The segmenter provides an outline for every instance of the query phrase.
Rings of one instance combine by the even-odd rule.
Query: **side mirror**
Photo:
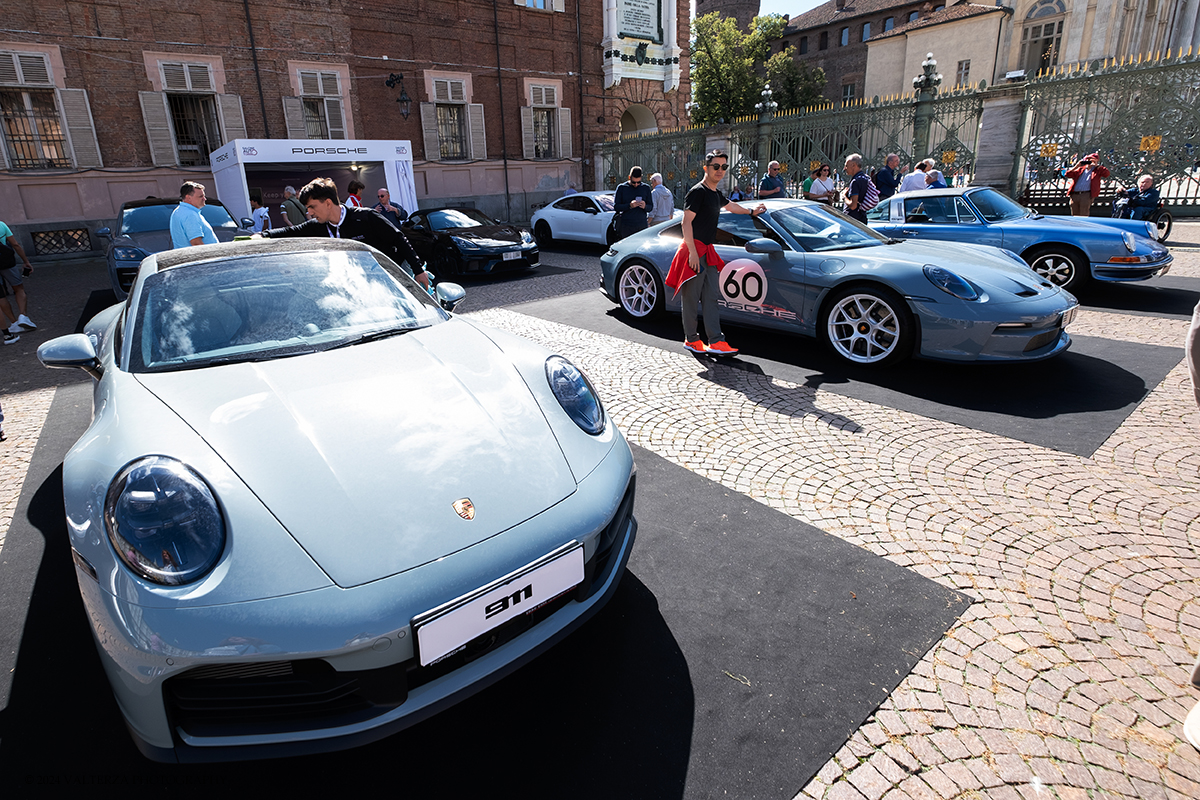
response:
[[[439,304],[447,311],[453,311],[456,306],[465,298],[465,289],[459,284],[448,282],[437,283],[435,291]]]
[[[112,239],[112,233],[110,227],[105,227],[97,230],[96,232],[97,236],[107,239]]]
[[[239,220],[239,225],[244,229],[251,229],[254,227],[254,223],[252,219],[247,217],[244,217]]]
[[[595,215],[601,213],[594,207],[589,207],[584,209],[584,213]]]
[[[37,352],[38,359],[45,367],[63,369],[79,368],[98,380],[102,377],[102,372],[92,339],[84,334],[71,334],[47,341],[39,346]]]
[[[783,250],[782,246],[777,242],[773,240],[765,238],[760,238],[749,241],[745,246],[745,250],[750,253],[775,255],[776,254],[782,254]]]

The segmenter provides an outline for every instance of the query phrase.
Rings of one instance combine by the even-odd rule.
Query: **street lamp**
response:
[[[396,100],[399,106],[400,113],[406,121],[409,117],[411,109],[411,99],[408,95],[405,88],[402,75],[397,73],[391,73],[385,81],[388,88],[395,88],[396,85],[400,85],[401,91],[400,95]]]
[[[913,78],[913,86],[915,90],[920,91],[934,90],[942,83],[942,75],[936,72],[937,63],[930,51],[922,63],[923,73]]]
[[[760,120],[769,120],[775,109],[777,109],[779,104],[772,100],[772,91],[768,82],[761,94],[763,100],[755,105],[755,109],[760,112]]]

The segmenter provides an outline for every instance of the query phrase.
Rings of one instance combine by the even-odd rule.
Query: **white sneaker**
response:
[[[16,334],[23,332],[23,330],[17,322],[15,322],[6,329],[5,329],[7,333]]]
[[[30,318],[23,314],[18,317],[16,324],[23,330],[33,330],[37,328],[36,324],[31,321]]]
[[[14,333],[5,330],[3,334],[3,344],[8,345],[17,343],[20,339],[20,336]]]

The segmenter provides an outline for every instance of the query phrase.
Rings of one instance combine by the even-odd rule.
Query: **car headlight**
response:
[[[522,230],[521,233],[521,238],[523,243],[534,243],[534,238],[530,232]]]
[[[455,236],[451,236],[451,241],[462,250],[478,250],[479,248],[478,244],[471,240],[461,237]]]
[[[1126,248],[1130,253],[1135,252],[1136,248],[1136,242],[1132,233],[1126,231],[1121,234]]]
[[[944,291],[963,300],[978,300],[979,294],[975,288],[964,279],[947,269],[932,265],[925,265],[923,269],[925,276],[935,285]]]
[[[605,415],[598,396],[584,374],[568,360],[556,355],[547,359],[545,366],[548,383],[559,403],[571,419],[585,432],[594,435],[601,433],[605,427]]]
[[[163,456],[146,456],[125,466],[110,484],[105,503],[104,520],[109,539],[119,557],[129,569],[146,580],[163,585],[180,585],[198,580],[212,569],[224,550],[226,534],[224,519],[208,484],[188,466],[174,459]]]
[[[113,253],[114,259],[125,261],[142,261],[150,254],[140,248],[123,246],[113,248]]]
[[[1147,233],[1145,235],[1153,241],[1159,241],[1159,234],[1158,229],[1155,223],[1151,221],[1146,221],[1145,224]]]

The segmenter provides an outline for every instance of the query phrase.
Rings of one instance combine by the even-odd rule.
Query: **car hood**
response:
[[[528,519],[565,498],[576,489],[572,473],[535,399],[510,361],[491,341],[466,323],[451,321],[404,335],[312,355],[170,373],[138,375],[140,382],[169,406],[221,456],[338,586],[354,586],[417,567],[482,541]],[[453,504],[466,497],[475,509],[471,521],[457,514]],[[231,541],[254,534],[231,521]]]
[[[519,243],[523,242],[521,230],[511,225],[488,225],[463,228],[449,228],[438,230],[440,234],[454,236],[474,241],[479,240],[485,247],[488,240],[510,243]]]
[[[1014,302],[1030,296],[1045,296],[1063,291],[1039,276],[1027,266],[1005,255],[997,248],[940,241],[921,241],[905,240],[887,247],[887,254],[898,259],[907,260],[917,268],[927,264],[947,268],[986,291],[990,303]]]
[[[156,230],[154,231],[146,231],[120,236],[114,242],[114,246],[135,246],[151,254],[173,249],[170,230]],[[248,235],[252,232],[238,228],[218,228],[213,230],[220,242],[227,242],[232,241],[236,235]]]

